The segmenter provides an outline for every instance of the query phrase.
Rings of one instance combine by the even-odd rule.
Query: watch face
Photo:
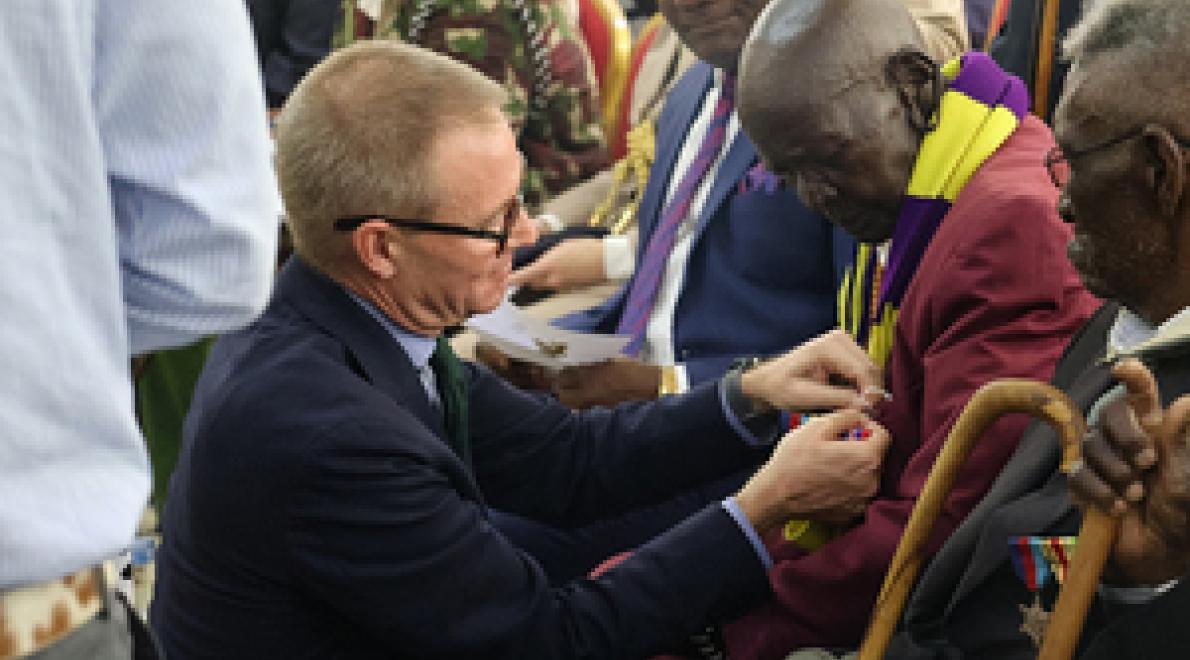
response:
[[[750,369],[761,362],[764,359],[754,356],[749,357],[743,357],[735,359],[731,364],[731,368],[743,371]]]

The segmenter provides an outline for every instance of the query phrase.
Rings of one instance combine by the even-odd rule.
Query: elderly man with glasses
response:
[[[1063,47],[1072,65],[1055,117],[1056,146],[1044,160],[1060,193],[1059,212],[1075,229],[1067,254],[1090,290],[1110,300],[1071,342],[1053,380],[1086,409],[1093,428],[1084,445],[1085,467],[1070,479],[1057,469],[1058,449],[1053,433],[1041,425],[1033,426],[985,499],[939,552],[906,610],[905,631],[895,639],[888,657],[892,660],[993,657],[1009,660],[1033,658],[1056,594],[1081,516],[1073,501],[1101,507],[1121,517],[1121,531],[1084,629],[1080,660],[1155,660],[1184,658],[1190,645],[1190,591],[1184,578],[1190,570],[1190,450],[1185,433],[1168,446],[1159,446],[1141,428],[1109,371],[1113,362],[1130,355],[1143,361],[1156,376],[1163,407],[1190,390],[1190,126],[1190,97],[1185,80],[1185,64],[1190,61],[1190,5],[1182,0],[1100,0],[1072,30]]]
[[[295,248],[259,321],[216,342],[196,390],[164,516],[157,596],[150,617],[170,658],[532,658],[641,658],[764,596],[769,558],[760,539],[792,517],[842,521],[855,515],[874,490],[888,435],[857,409],[868,407],[880,376],[865,354],[841,335],[826,335],[782,356],[662,401],[576,413],[544,395],[521,392],[486,370],[455,359],[441,333],[471,315],[492,310],[505,296],[513,249],[536,238],[518,197],[523,166],[499,86],[458,61],[405,44],[375,41],[338,51],[313,70],[291,95],[278,124],[277,168]],[[489,506],[560,526],[585,524],[661,500],[699,483],[764,460],[768,461],[737,494],[705,507],[602,577],[553,588],[541,566],[494,527]],[[846,408],[791,433],[772,448],[783,428],[778,409]],[[868,442],[837,441],[858,429],[872,432]]]

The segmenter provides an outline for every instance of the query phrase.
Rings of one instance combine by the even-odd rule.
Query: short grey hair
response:
[[[279,183],[296,252],[317,269],[332,275],[351,253],[349,238],[332,230],[335,218],[371,214],[428,219],[439,202],[438,182],[431,181],[431,148],[444,132],[457,127],[508,122],[502,110],[507,95],[499,85],[468,66],[443,55],[393,40],[359,42],[326,58],[297,85],[280,114],[277,125],[276,164]]]
[[[1089,0],[1083,18],[1070,31],[1064,42],[1064,54],[1068,59],[1075,61],[1114,51],[1119,55],[1127,55],[1179,70],[1190,63],[1183,60],[1161,62],[1162,58],[1172,53],[1188,53],[1187,42],[1190,38],[1190,0]]]

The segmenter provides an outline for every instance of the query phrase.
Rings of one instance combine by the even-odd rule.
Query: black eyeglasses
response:
[[[1070,163],[1078,158],[1119,145],[1142,136],[1149,127],[1147,125],[1136,128],[1121,135],[1098,144],[1078,150],[1064,150],[1060,147],[1056,146],[1047,152],[1044,163],[1053,184],[1059,189],[1063,189],[1069,181]],[[1176,142],[1184,149],[1190,149],[1190,142],[1171,135]]]
[[[351,231],[369,221],[378,220],[399,228],[425,232],[485,239],[495,241],[497,245],[497,255],[503,254],[507,246],[509,237],[524,211],[523,198],[519,195],[508,202],[502,213],[502,227],[500,231],[474,228],[465,225],[418,220],[403,219],[382,215],[358,215],[339,218],[334,221],[334,229],[341,231]]]

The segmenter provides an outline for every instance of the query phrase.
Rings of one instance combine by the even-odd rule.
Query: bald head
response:
[[[925,43],[911,15],[900,0],[774,0],[759,17],[745,45],[740,68],[740,96],[748,95],[750,105],[759,105],[773,96],[792,97],[809,102],[825,96],[832,97],[859,80],[882,75],[884,61],[893,53],[906,50],[926,51]]]
[[[927,55],[923,37],[901,0],[773,0],[757,20],[741,55],[737,100],[741,125],[757,146],[768,167],[792,180],[804,202],[864,240],[881,240],[891,233],[918,147],[944,87],[936,66]]]

